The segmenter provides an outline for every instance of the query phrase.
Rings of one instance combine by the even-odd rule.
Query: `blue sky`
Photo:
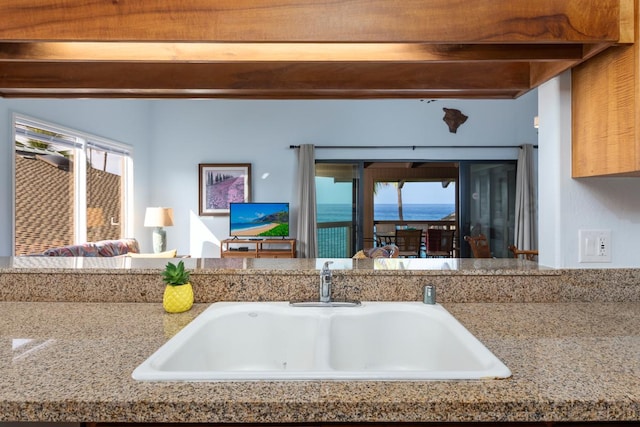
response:
[[[425,183],[411,182],[405,184],[402,190],[402,198],[403,204],[455,204],[455,185],[451,184],[444,190],[440,182],[433,182]],[[387,204],[397,204],[397,188],[391,184],[386,186],[381,186],[375,196],[374,203]]]
[[[411,182],[404,185],[402,193],[402,199],[404,204],[455,204],[455,185],[451,184],[444,190],[440,182],[426,183],[421,183]],[[351,203],[351,183],[340,183],[334,184],[332,178],[316,178],[317,194],[317,203],[324,204],[347,203]],[[384,204],[397,204],[397,189],[394,185],[380,186],[373,203]]]

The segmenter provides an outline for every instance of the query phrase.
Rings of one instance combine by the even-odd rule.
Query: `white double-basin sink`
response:
[[[432,305],[415,302],[364,302],[358,307],[292,307],[286,302],[222,302],[213,304],[135,369],[132,375],[134,379],[148,381],[350,380],[430,380],[497,379],[511,376],[510,370],[444,308],[438,304]]]

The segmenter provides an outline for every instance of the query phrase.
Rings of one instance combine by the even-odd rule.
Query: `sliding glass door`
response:
[[[455,229],[454,257],[471,257],[469,247],[462,237],[466,235],[484,234],[488,237],[493,257],[511,257],[507,247],[513,242],[514,225],[516,161],[504,161],[416,162],[378,162],[350,161],[326,163],[316,162],[316,187],[319,258],[350,257],[360,249],[376,246],[376,227],[391,224],[394,228]],[[389,193],[384,199],[384,191]]]
[[[476,236],[482,233],[488,238],[492,256],[498,258],[509,258],[508,246],[513,243],[515,203],[516,162],[461,162],[461,219],[462,235]],[[470,250],[468,244],[462,239],[461,243],[462,257],[470,257]]]
[[[359,207],[359,173],[360,165],[356,163],[316,163],[316,172],[317,228],[318,254],[319,258],[350,258],[362,244],[358,242],[360,220]]]

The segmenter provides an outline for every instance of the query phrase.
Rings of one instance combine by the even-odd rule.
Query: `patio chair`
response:
[[[453,257],[454,241],[455,230],[428,229],[425,236],[426,250],[426,257]]]
[[[422,229],[397,229],[395,235],[395,243],[399,250],[399,257],[420,257],[420,253],[422,236]]]
[[[490,247],[487,239],[485,235],[481,234],[475,236],[465,236],[464,238],[469,244],[471,248],[474,258],[492,258]]]
[[[531,261],[535,261],[536,260],[538,255],[538,251],[536,250],[519,250],[515,245],[511,245],[507,248],[513,253],[514,258],[518,258],[522,257],[527,260]]]

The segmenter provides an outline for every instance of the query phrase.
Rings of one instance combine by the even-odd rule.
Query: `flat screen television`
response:
[[[235,237],[289,237],[289,203],[274,203],[250,202],[248,203],[230,203],[229,207],[230,211],[229,215],[230,221],[230,236]]]

